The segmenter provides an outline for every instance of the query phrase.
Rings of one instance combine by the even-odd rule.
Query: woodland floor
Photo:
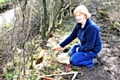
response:
[[[91,3],[94,5],[92,5],[90,10],[93,11],[94,14],[91,19],[98,24],[99,28],[100,26],[102,40],[103,44],[102,44],[103,46],[101,47],[103,47],[100,53],[99,54],[100,58],[104,61],[104,65],[95,65],[93,68],[79,67],[72,66],[72,71],[80,72],[77,76],[75,79],[76,80],[120,80],[120,44],[119,46],[120,42],[119,36],[120,32],[119,31],[110,29],[109,28],[110,25],[102,19],[99,19],[97,13],[97,11],[95,11],[97,4],[95,3]],[[58,31],[58,33],[56,34],[54,34],[54,40],[52,41],[49,42],[53,44],[55,43],[59,43],[61,40],[65,40],[63,39],[68,35],[69,35],[70,32],[76,23],[74,19],[75,18],[73,18],[66,21],[65,22],[65,23],[62,28],[63,28],[62,31]],[[71,80],[71,76],[69,75],[65,77],[63,77],[65,78],[60,80]],[[70,47],[72,44],[72,43],[68,46],[66,47]],[[92,4],[90,3],[89,3],[88,6]],[[82,76],[80,73],[83,73]],[[64,68],[63,71],[64,73]]]

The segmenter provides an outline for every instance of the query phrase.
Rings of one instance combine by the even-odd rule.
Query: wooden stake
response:
[[[42,49],[42,47],[39,53],[38,52],[38,57],[36,61],[36,64],[39,64],[43,62],[43,58],[45,53],[45,49]]]

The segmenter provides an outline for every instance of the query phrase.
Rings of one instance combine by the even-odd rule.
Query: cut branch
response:
[[[48,77],[57,76],[62,76],[67,75],[74,74],[74,75],[71,80],[74,80],[76,77],[78,73],[81,73],[79,72],[71,72],[67,73],[55,74],[48,75],[40,76],[40,78],[44,77]]]

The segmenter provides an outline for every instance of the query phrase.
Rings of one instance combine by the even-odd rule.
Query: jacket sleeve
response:
[[[98,34],[99,30],[97,28],[90,26],[86,29],[85,35],[86,41],[86,43],[85,44],[81,46],[78,50],[78,52],[81,51],[86,51],[84,52],[91,50],[94,46],[97,34]],[[94,25],[93,24],[93,26],[94,26]]]
[[[76,25],[69,36],[62,42],[60,44],[61,47],[64,47],[71,42],[77,37],[78,26]]]

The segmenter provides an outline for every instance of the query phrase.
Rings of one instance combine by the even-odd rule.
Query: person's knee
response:
[[[77,66],[78,65],[76,61],[74,59],[70,58],[70,64],[74,66]]]

